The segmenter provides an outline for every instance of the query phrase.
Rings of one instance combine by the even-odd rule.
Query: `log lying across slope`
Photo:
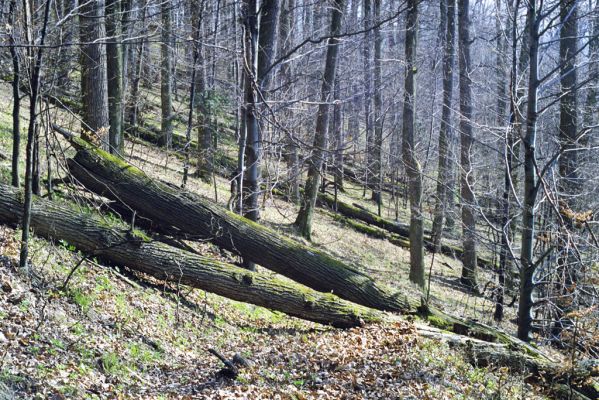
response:
[[[150,178],[137,168],[77,138],[70,138],[78,150],[75,158],[69,160],[70,172],[89,189],[99,194],[128,205],[143,215],[162,225],[175,227],[195,238],[209,239],[219,246],[314,289],[323,292],[331,292],[344,299],[376,309],[405,312],[415,310],[419,302],[409,301],[408,297],[374,281],[371,277],[315,248],[298,243],[268,228],[243,218],[200,196],[179,189]]]
[[[260,274],[229,264],[181,250],[160,242],[153,241],[142,233],[137,231],[132,232],[121,224],[92,213],[79,211],[67,205],[37,198],[33,201],[31,226],[36,234],[51,239],[62,239],[89,255],[117,265],[125,266],[148,274],[160,279],[169,280],[198,288],[236,300],[251,303],[307,320],[344,328],[358,326],[366,322],[380,321],[385,317],[383,313],[345,301],[332,294],[318,292],[301,285]],[[22,212],[22,192],[10,186],[0,184],[0,223],[19,223]]]
[[[338,200],[335,202],[334,196],[326,193],[319,193],[318,196],[319,201],[325,204],[332,209],[336,209],[338,213],[348,218],[356,219],[385,230],[393,234],[398,235],[406,239],[409,237],[409,226],[379,216],[369,211]],[[461,258],[463,254],[463,249],[446,244],[442,244],[440,251],[441,253],[452,257]],[[491,260],[478,256],[477,261],[478,265],[485,268],[494,268],[495,264]],[[425,246],[430,251],[434,251],[434,245],[431,240],[429,231],[425,237]],[[398,239],[390,236],[392,242]],[[403,242],[398,241],[399,245],[403,246]],[[366,230],[358,228],[357,230],[365,231]]]

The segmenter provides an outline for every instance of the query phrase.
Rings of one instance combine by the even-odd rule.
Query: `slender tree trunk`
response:
[[[383,136],[383,109],[382,88],[381,73],[382,51],[383,39],[380,26],[377,26],[374,30],[374,106],[373,114],[374,120],[373,166],[373,200],[377,203],[379,216],[381,215],[382,197],[381,189],[383,182],[382,154]],[[374,9],[375,21],[379,21],[381,17],[381,0],[374,0]]]
[[[311,232],[312,220],[318,189],[320,185],[322,167],[326,151],[326,147],[328,138],[329,101],[330,101],[336,73],[339,45],[339,39],[335,36],[340,33],[341,29],[342,16],[344,12],[345,0],[334,0],[331,15],[330,35],[332,36],[328,41],[325,65],[321,91],[321,102],[319,106],[316,125],[316,129],[311,156],[309,162],[308,178],[306,184],[299,212],[297,217],[295,223],[299,230],[300,234],[311,241]]]
[[[82,127],[84,135],[94,143],[100,143],[105,150],[109,148],[108,132],[110,123],[108,109],[108,91],[106,61],[106,48],[99,40],[106,38],[103,10],[100,2],[80,0],[80,16],[81,64],[81,85],[83,112],[82,119]]]
[[[24,268],[28,266],[31,211],[33,192],[32,184],[33,178],[33,150],[37,120],[37,106],[40,87],[40,82],[42,63],[43,48],[45,41],[50,9],[51,0],[46,0],[43,23],[40,38],[39,44],[30,78],[30,84],[31,90],[30,94],[29,117],[29,122],[26,147],[26,160],[25,189],[23,207],[22,232],[19,267]]]
[[[513,169],[513,156],[514,138],[516,115],[516,91],[517,73],[518,75],[517,62],[517,24],[515,19],[511,20],[511,12],[518,13],[519,0],[517,0],[515,9],[513,6],[513,0],[509,2],[507,7],[508,15],[506,19],[510,28],[504,30],[505,34],[510,31],[512,55],[511,60],[510,83],[509,87],[510,111],[509,122],[506,131],[504,150],[503,155],[505,167],[504,176],[504,183],[501,204],[501,240],[500,255],[498,273],[498,285],[499,285],[494,314],[494,321],[502,321],[504,312],[504,296],[506,289],[507,282],[506,275],[510,273],[511,269],[511,255],[509,251],[511,243],[511,189]],[[504,59],[507,55],[507,49],[506,42],[504,39],[503,44],[503,49],[506,50],[503,54],[498,54],[497,64],[498,68],[502,68]],[[499,126],[501,127],[501,116],[498,111]],[[500,101],[498,107],[504,106]],[[501,86],[499,90],[504,89]],[[497,4],[501,4],[498,0]]]
[[[443,37],[443,96],[442,115],[440,123],[439,140],[439,149],[438,170],[436,194],[436,200],[433,223],[432,238],[436,248],[440,247],[442,236],[446,207],[449,176],[449,165],[450,161],[449,156],[449,146],[451,141],[448,137],[452,135],[451,128],[452,109],[453,99],[453,73],[455,54],[455,10],[456,0],[446,0],[446,20],[445,31]]]
[[[159,144],[168,148],[169,150],[172,146],[173,125],[172,87],[172,53],[171,44],[172,26],[171,3],[167,1],[163,1],[161,5],[162,30],[161,39],[161,133]]]
[[[461,177],[461,192],[463,243],[464,252],[461,279],[462,283],[472,289],[477,289],[476,272],[476,231],[475,200],[473,191],[474,181],[474,171],[471,164],[471,156],[474,142],[473,129],[472,83],[471,78],[472,70],[470,52],[470,35],[469,0],[458,0],[458,7],[459,65],[460,119],[459,123],[461,148],[460,155]]]
[[[370,29],[372,24],[372,4],[373,0],[363,0],[363,20],[365,32],[364,37],[363,57],[364,63],[364,110],[366,137],[365,150],[365,157],[364,194],[365,196],[367,188],[370,186],[372,163],[373,132],[372,115],[372,60],[371,52],[372,42],[372,30]]]
[[[13,67],[13,78],[12,82],[13,102],[12,116],[13,120],[12,135],[13,139],[12,148],[12,158],[11,181],[13,186],[18,187],[20,186],[19,166],[20,154],[21,133],[20,120],[20,83],[20,61],[18,52],[15,44],[16,16],[16,0],[11,0],[9,11],[11,18],[12,31],[10,37],[10,50]]]
[[[257,84],[256,79],[258,75],[258,5],[256,0],[244,0],[243,6],[244,38],[245,55],[243,72],[244,80],[244,93],[243,122],[245,133],[240,153],[243,152],[242,177],[242,193],[243,205],[242,212],[245,217],[255,221],[260,219],[258,202],[259,196],[261,144],[257,110]]]
[[[578,155],[580,151],[577,138],[578,134],[577,73],[576,58],[578,34],[578,21],[576,0],[561,1],[560,8],[561,29],[560,34],[560,70],[561,84],[559,137],[561,154],[558,161],[560,176],[559,188],[563,208],[576,211],[580,208],[576,205],[576,199],[580,195],[582,187],[578,173],[579,165],[579,159]],[[563,217],[565,231],[558,236],[559,251],[558,264],[560,271],[560,275],[564,276],[563,286],[560,291],[564,301],[558,301],[558,312],[554,333],[557,338],[563,329],[571,328],[573,323],[571,318],[566,315],[575,310],[577,305],[576,294],[572,289],[578,286],[581,265],[573,249],[576,245],[574,235],[569,235],[574,227],[571,220]]]
[[[108,37],[106,45],[108,94],[109,121],[110,125],[109,132],[109,137],[110,153],[122,154],[124,148],[123,127],[122,123],[123,111],[122,107],[123,101],[123,73],[122,64],[121,33],[119,25],[120,6],[121,0],[106,0],[106,33]]]
[[[142,79],[142,75],[144,63],[145,49],[147,45],[146,40],[142,38],[137,46],[137,56],[135,59],[136,63],[132,68],[132,73],[131,92],[128,101],[128,105],[127,116],[128,126],[131,131],[130,133],[136,135],[139,133],[136,131],[139,118],[139,100],[140,84]],[[146,1],[143,1],[141,9],[141,33],[146,34],[147,33],[146,20]]]
[[[406,20],[405,53],[406,65],[403,118],[402,137],[402,157],[407,172],[410,209],[410,271],[409,280],[423,288],[425,284],[422,202],[422,172],[415,153],[415,140],[414,136],[416,93],[415,83],[417,38],[418,30],[418,0],[408,0]]]
[[[529,32],[528,39],[528,56],[530,63],[528,87],[528,95],[526,121],[526,134],[523,141],[524,147],[524,192],[520,260],[521,264],[520,277],[520,299],[518,309],[518,337],[522,340],[529,341],[532,327],[532,314],[533,300],[532,296],[534,288],[533,277],[535,269],[533,258],[534,245],[535,205],[537,194],[535,163],[535,149],[537,122],[538,70],[539,20],[537,14],[537,7],[536,0],[527,2],[527,24]]]

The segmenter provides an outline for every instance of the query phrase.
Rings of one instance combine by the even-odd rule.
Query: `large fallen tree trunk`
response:
[[[250,303],[283,312],[289,315],[312,321],[344,328],[358,326],[366,322],[380,321],[386,318],[385,314],[341,299],[332,294],[319,292],[293,282],[285,281],[182,250],[151,239],[140,231],[133,231],[112,219],[107,219],[96,213],[84,212],[64,204],[37,198],[33,201],[31,226],[37,235],[50,239],[64,240],[90,256],[99,258],[112,264],[123,266],[146,273],[160,279],[172,281],[198,288],[236,300]],[[22,192],[11,186],[0,184],[0,223],[19,224],[22,213]]]
[[[243,218],[204,198],[150,178],[133,166],[92,146],[78,138],[71,137],[71,141],[78,150],[75,158],[69,160],[70,172],[85,186],[96,193],[126,204],[145,216],[163,225],[174,226],[195,238],[209,239],[219,246],[314,289],[324,292],[331,292],[347,300],[370,307],[383,310],[407,312],[416,310],[420,300],[410,302],[407,296],[391,290],[355,268],[317,249],[294,241],[268,228]]]
[[[219,246],[242,256],[318,291],[331,292],[347,300],[376,309],[423,315],[436,326],[486,340],[507,344],[534,352],[532,348],[519,340],[481,324],[457,319],[431,307],[423,307],[420,295],[412,293],[404,294],[394,291],[353,267],[315,248],[298,243],[268,228],[239,216],[200,196],[150,178],[137,168],[66,132],[62,132],[78,150],[75,158],[68,161],[71,173],[89,189],[98,194],[126,204],[161,225],[173,226],[195,238],[209,239]]]

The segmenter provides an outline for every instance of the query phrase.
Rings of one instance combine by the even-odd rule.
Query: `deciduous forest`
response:
[[[599,1],[589,0],[0,0],[0,399],[38,399],[599,399]]]

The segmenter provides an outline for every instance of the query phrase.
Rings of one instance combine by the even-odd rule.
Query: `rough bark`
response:
[[[447,0],[446,11],[447,16],[445,26],[445,31],[443,37],[443,46],[444,50],[443,59],[443,96],[442,115],[440,123],[439,138],[438,145],[439,149],[438,170],[435,206],[432,233],[433,240],[436,246],[440,246],[442,236],[447,198],[449,174],[449,148],[451,132],[452,102],[453,104],[453,73],[455,54],[455,8],[456,0]]]
[[[415,144],[414,135],[416,94],[415,81],[418,20],[418,0],[408,0],[406,22],[405,52],[406,60],[406,74],[404,86],[404,102],[402,136],[402,156],[408,179],[410,211],[410,269],[409,280],[424,288],[425,282],[423,234],[423,220],[421,199],[422,195],[422,172],[415,153]]]
[[[81,54],[81,90],[83,110],[82,117],[82,128],[88,138],[97,143],[101,143],[104,149],[108,149],[109,142],[108,137],[108,131],[110,123],[108,109],[108,91],[106,61],[106,50],[104,45],[100,42],[106,35],[103,10],[99,1],[79,0],[80,12],[79,16],[80,26]]]
[[[266,275],[248,271],[239,267],[203,256],[184,251],[151,239],[139,231],[132,231],[123,223],[109,222],[99,214],[81,211],[75,207],[35,198],[31,210],[31,226],[37,235],[54,240],[64,240],[89,255],[120,266],[124,266],[153,276],[159,279],[176,282],[198,288],[236,300],[251,303],[307,320],[344,328],[362,325],[368,322],[383,321],[386,317],[383,313],[345,301],[330,293],[321,293],[298,284]],[[0,223],[20,223],[22,212],[22,191],[0,183]]]
[[[281,235],[270,229],[240,217],[201,197],[150,179],[139,170],[78,139],[71,139],[79,149],[74,159],[68,160],[71,173],[90,190],[127,204],[142,214],[166,226],[174,226],[194,238],[210,239],[216,244],[245,258],[315,289],[325,292],[332,292],[348,300],[371,307],[385,310],[400,311],[415,310],[407,298],[378,283],[356,269],[314,248],[300,244]]]
[[[106,33],[108,37],[106,45],[107,67],[108,101],[109,123],[110,123],[109,134],[110,153],[122,153],[124,148],[123,127],[122,119],[123,117],[123,77],[121,35],[119,23],[120,5],[120,0],[106,0]]]
[[[170,149],[172,146],[173,126],[172,103],[172,61],[171,38],[172,34],[171,7],[171,2],[163,1],[161,7],[162,26],[161,43],[161,83],[160,87],[161,91],[161,134],[160,143]]]
[[[473,122],[472,84],[471,77],[472,71],[470,51],[470,33],[469,0],[458,0],[459,67],[460,121],[459,125],[461,150],[460,151],[461,184],[462,214],[462,232],[464,252],[461,282],[471,288],[476,290],[477,285],[476,274],[476,221],[475,200],[473,191],[474,181],[474,171],[471,164],[471,155],[474,142],[473,133]]]
[[[331,96],[336,73],[339,45],[339,40],[335,35],[339,34],[341,30],[342,16],[344,12],[345,0],[335,0],[333,6],[331,16],[330,31],[331,37],[328,42],[324,72],[321,89],[321,102],[318,109],[316,128],[311,156],[309,162],[308,176],[298,215],[295,222],[301,235],[310,240],[312,220],[318,189],[321,181],[321,175],[328,139],[329,102]]]
[[[260,217],[259,213],[260,171],[262,148],[260,129],[258,122],[257,107],[257,84],[256,80],[258,73],[258,5],[256,0],[245,0],[243,4],[244,42],[244,61],[243,76],[244,88],[243,125],[243,138],[240,142],[239,157],[239,169],[241,173],[241,185],[240,212],[248,218],[254,221],[258,221]]]

